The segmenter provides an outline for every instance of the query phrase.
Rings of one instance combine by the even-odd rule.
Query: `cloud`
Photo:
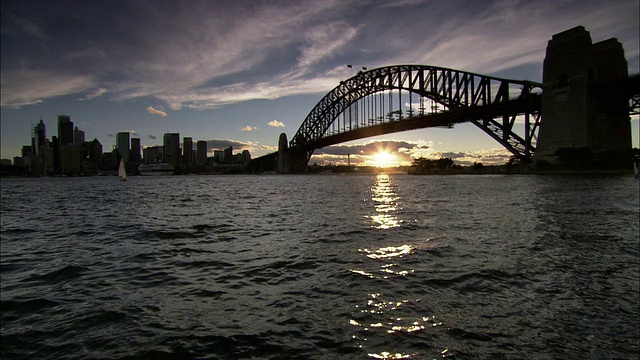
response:
[[[162,117],[166,117],[167,115],[167,113],[163,111],[156,109],[151,106],[148,106],[147,108],[147,112],[154,115],[158,115]]]
[[[153,140],[157,139],[157,137],[153,135],[148,135],[149,140],[150,139],[155,139]]]
[[[302,67],[310,66],[323,60],[333,57],[343,49],[357,34],[357,29],[342,22],[335,21],[330,23],[320,25],[310,29],[306,36],[308,43],[306,47],[302,49],[302,54],[299,60],[299,66]]]
[[[249,150],[254,149],[254,143],[250,142],[245,142],[236,140],[224,139],[216,139],[212,140],[207,140],[207,146],[209,150],[223,150],[231,147],[235,150]]]
[[[277,120],[273,120],[269,122],[268,125],[272,127],[285,127],[285,124],[282,122]]]
[[[71,74],[45,70],[29,70],[5,71],[3,68],[0,84],[1,93],[0,106],[11,108],[19,108],[23,106],[38,104],[47,99],[59,96],[77,93],[81,92],[93,86],[93,81],[92,76]]]
[[[252,131],[257,130],[257,127],[253,127],[248,125],[244,127],[239,129],[239,131],[248,132]]]
[[[551,35],[571,27],[562,19],[571,18],[573,24],[582,24],[607,36],[615,36],[624,41],[630,68],[638,64],[637,35],[637,5],[632,2],[604,2],[586,1],[549,2],[542,6],[534,2],[513,1],[475,2],[450,1],[436,6],[427,1],[419,5],[420,0],[399,0],[388,4],[338,0],[303,2],[256,2],[249,5],[235,1],[220,1],[211,6],[207,3],[171,2],[151,5],[137,2],[127,3],[116,13],[105,4],[81,3],[65,11],[70,19],[87,19],[101,17],[101,21],[79,23],[86,31],[79,32],[45,26],[47,18],[60,19],[58,5],[44,3],[13,26],[27,36],[10,38],[7,42],[25,40],[21,47],[3,47],[2,90],[2,107],[17,107],[38,103],[51,97],[80,93],[88,100],[109,93],[113,101],[150,97],[163,101],[172,109],[213,109],[224,105],[256,99],[274,99],[293,95],[326,93],[349,74],[344,65],[349,63],[370,68],[395,64],[412,63],[443,66],[486,74],[527,66],[530,71],[523,76],[535,81],[540,79],[546,44]],[[393,6],[394,15],[404,21],[389,22],[389,9],[384,6]],[[50,48],[67,55],[56,57],[46,53]],[[3,45],[6,36],[4,19],[11,18],[3,15]],[[229,13],[242,13],[243,17],[228,17]],[[169,12],[173,21],[162,21]],[[166,112],[158,110],[157,115],[166,116]]]
[[[138,134],[135,130],[131,130],[128,132],[132,135],[137,136]]]
[[[262,145],[258,148],[261,150],[267,151],[270,152],[274,152],[278,150],[278,147],[276,146]]]
[[[86,100],[91,100],[101,96],[108,92],[108,89],[104,88],[101,87],[79,99],[77,99],[81,101]]]

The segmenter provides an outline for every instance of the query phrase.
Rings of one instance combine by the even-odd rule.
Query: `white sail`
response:
[[[121,159],[119,166],[118,174],[119,176],[122,181],[126,181],[127,180],[127,176],[124,165],[124,161]]]

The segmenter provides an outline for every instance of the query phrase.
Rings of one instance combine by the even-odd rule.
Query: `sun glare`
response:
[[[380,152],[373,155],[370,161],[371,165],[377,167],[383,168],[396,166],[398,165],[396,156],[392,154],[385,152]]]

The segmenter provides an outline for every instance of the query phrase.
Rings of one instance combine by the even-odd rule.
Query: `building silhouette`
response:
[[[181,164],[181,153],[180,144],[179,133],[165,133],[163,137],[164,157],[164,162],[172,165],[177,169]]]
[[[197,157],[196,161],[197,165],[205,165],[207,162],[207,142],[205,141],[199,140],[201,141],[197,141],[196,157]]]
[[[193,161],[193,141],[191,137],[184,137],[183,140],[183,163],[186,169],[192,166],[194,162]]]
[[[229,148],[224,149],[224,151],[223,162],[228,164],[232,163],[233,159],[233,147],[231,146],[227,147]]]
[[[101,143],[96,139],[98,138],[93,138],[95,139],[88,144],[90,144],[89,149],[89,158],[91,163],[97,166],[103,153],[103,147]]]
[[[46,126],[41,118],[40,121],[33,129],[32,140],[32,153],[29,157],[28,161],[30,173],[31,173],[37,176],[43,176],[53,172],[53,150],[49,141],[46,137]]]
[[[143,162],[146,164],[154,163],[163,162],[164,155],[163,154],[163,146],[150,146],[143,149]]]
[[[81,144],[85,142],[85,135],[84,131],[78,129],[77,125],[74,129],[74,139],[73,143],[76,144]]]
[[[70,116],[66,115],[58,115],[58,137],[60,145],[66,145],[73,144],[74,139],[73,128],[73,122],[71,122]]]
[[[118,154],[125,162],[129,162],[130,139],[130,132],[120,132],[116,134],[116,147]]]
[[[57,144],[54,140],[54,157],[57,157],[59,166],[59,170],[55,172],[65,175],[73,175],[80,174],[81,170],[81,144],[74,143],[74,130],[73,123],[68,115],[58,115],[58,133]],[[58,151],[56,153],[56,146]]]
[[[31,128],[31,144],[22,147],[22,156],[15,157],[13,161],[15,165],[21,168],[16,174],[36,176],[59,175],[67,176],[113,174],[117,168],[120,158],[125,160],[128,173],[135,174],[140,163],[154,163],[165,162],[172,165],[179,173],[202,172],[216,173],[235,168],[250,161],[251,157],[247,149],[234,156],[232,147],[222,150],[215,150],[216,160],[208,158],[208,142],[200,140],[195,143],[191,137],[184,137],[181,146],[179,133],[164,133],[162,146],[150,146],[143,148],[140,138],[130,138],[130,132],[121,132],[116,134],[116,141],[111,152],[103,152],[103,146],[96,137],[91,141],[85,141],[85,132],[74,126],[69,115],[58,115],[58,123],[57,136],[52,136],[51,141],[46,138],[46,126],[43,119]],[[6,165],[12,161],[5,159]]]
[[[139,164],[140,163],[142,159],[141,154],[141,142],[140,138],[131,138],[130,145],[129,159],[131,162]]]

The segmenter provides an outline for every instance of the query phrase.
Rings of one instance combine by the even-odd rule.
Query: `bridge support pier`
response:
[[[287,137],[285,133],[281,133],[279,139],[278,145],[277,162],[277,173],[281,174],[285,174],[290,173],[290,162],[288,148],[288,144]]]
[[[614,38],[593,44],[589,33],[583,26],[579,26],[555,35],[548,43],[543,69],[542,119],[534,160],[555,160],[555,152],[562,148],[570,148],[574,149],[588,147],[596,154],[606,151],[626,151],[631,149],[631,131],[627,97],[614,89],[608,89],[607,84],[615,84],[629,77],[623,46]]]

